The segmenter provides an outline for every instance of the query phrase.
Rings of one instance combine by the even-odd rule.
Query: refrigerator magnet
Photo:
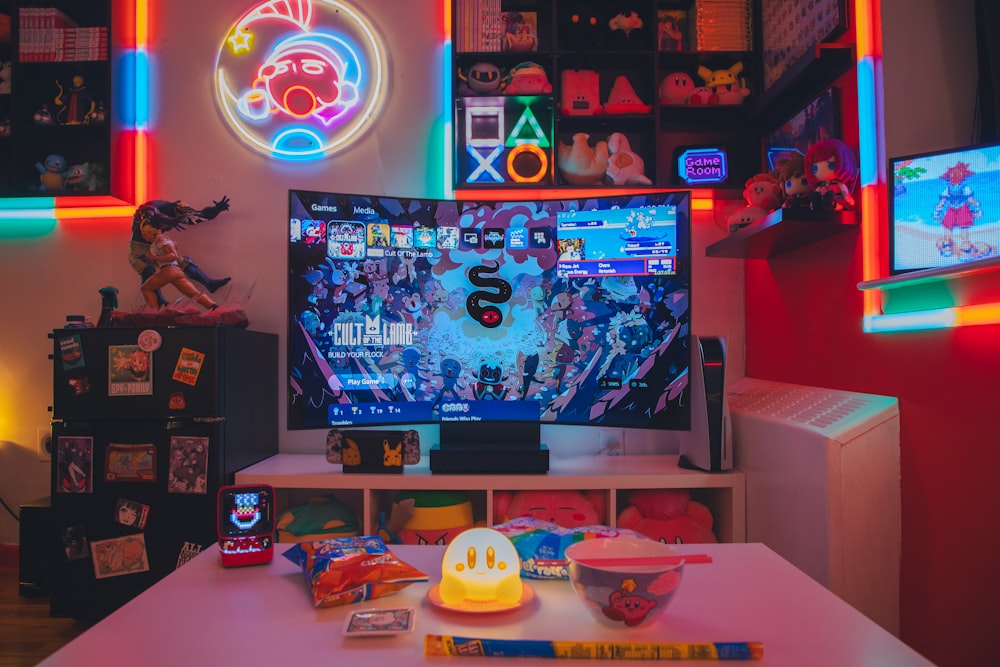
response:
[[[192,387],[196,385],[205,359],[205,354],[189,348],[183,347],[180,352],[172,377],[173,380],[186,384]]]
[[[85,436],[58,436],[56,450],[56,489],[58,493],[92,493],[93,438]]]
[[[143,350],[137,345],[112,345],[108,347],[109,355],[108,392],[109,396],[152,395],[152,353]]]
[[[207,490],[207,477],[209,438],[205,437],[179,436],[172,436],[170,443],[168,478],[168,485],[167,489],[169,493],[195,493],[204,494]]]
[[[159,349],[162,344],[162,336],[158,331],[151,329],[147,329],[140,332],[137,339],[138,346],[145,352],[153,352]]]
[[[148,518],[150,506],[139,502],[123,498],[118,498],[116,502],[115,517],[115,521],[121,525],[140,530],[145,528]]]
[[[154,444],[109,444],[106,449],[105,456],[105,481],[114,482],[156,482],[156,450]]]

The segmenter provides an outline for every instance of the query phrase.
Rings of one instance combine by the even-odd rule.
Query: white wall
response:
[[[149,198],[180,199],[199,207],[227,194],[233,209],[211,222],[175,235],[183,251],[197,259],[210,275],[232,275],[231,298],[253,295],[246,305],[253,329],[281,334],[280,350],[285,348],[287,190],[291,188],[440,197],[443,166],[428,160],[433,124],[441,122],[439,7],[437,0],[368,0],[356,4],[373,20],[389,48],[389,97],[379,123],[359,144],[323,162],[292,165],[270,161],[240,144],[222,122],[213,99],[212,76],[218,48],[230,27],[254,2],[176,0],[153,3],[150,53],[154,64],[151,169],[152,184]],[[128,219],[31,227],[33,232],[13,231],[11,221],[0,221],[0,290],[6,320],[0,339],[0,497],[17,512],[17,505],[49,494],[48,463],[36,460],[37,430],[49,426],[51,397],[50,332],[74,312],[96,319],[101,306],[97,290],[106,284],[119,287],[121,307],[131,309],[139,304],[138,279],[127,263]],[[728,335],[732,376],[743,375],[743,276],[741,260],[704,258],[703,247],[725,236],[721,224],[715,224],[710,212],[695,216],[693,321],[696,333]],[[281,428],[278,445],[283,452],[322,452],[324,431],[288,432]],[[634,431],[625,436],[626,451],[676,449],[676,435]],[[583,440],[583,447],[597,449],[597,430],[574,427],[545,432],[557,451]],[[0,543],[17,543],[17,523],[0,509]],[[733,206],[725,205],[715,214],[722,222]],[[279,424],[285,424],[285,407],[278,404]],[[282,381],[278,394],[283,401],[287,390]],[[285,361],[280,359],[279,378],[285,375]]]

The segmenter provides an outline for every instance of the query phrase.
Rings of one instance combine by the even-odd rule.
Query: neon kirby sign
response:
[[[375,120],[384,100],[387,83],[384,49],[370,22],[353,8],[336,0],[271,0],[255,6],[234,24],[220,49],[216,69],[216,100],[229,126],[248,145],[267,156],[288,160],[310,160],[324,158],[345,148],[362,136]]]

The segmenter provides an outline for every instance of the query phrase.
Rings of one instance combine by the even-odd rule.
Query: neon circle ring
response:
[[[215,79],[216,102],[230,127],[248,146],[270,157],[293,161],[322,159],[344,149],[364,135],[380,112],[387,90],[387,66],[383,43],[370,21],[349,4],[335,0],[272,0],[255,5],[232,26],[219,50]]]

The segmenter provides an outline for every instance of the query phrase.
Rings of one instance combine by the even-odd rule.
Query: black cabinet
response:
[[[112,164],[111,135],[111,22],[112,0],[34,0],[28,1],[0,0],[0,14],[9,17],[10,28],[7,41],[0,22],[0,135],[0,197],[94,196],[111,193]]]
[[[58,329],[53,334],[53,448],[51,482],[51,516],[48,540],[51,615],[95,620],[106,615],[184,563],[187,558],[216,543],[216,495],[221,485],[232,484],[235,472],[277,453],[277,335],[226,327],[191,327],[183,328]]]

